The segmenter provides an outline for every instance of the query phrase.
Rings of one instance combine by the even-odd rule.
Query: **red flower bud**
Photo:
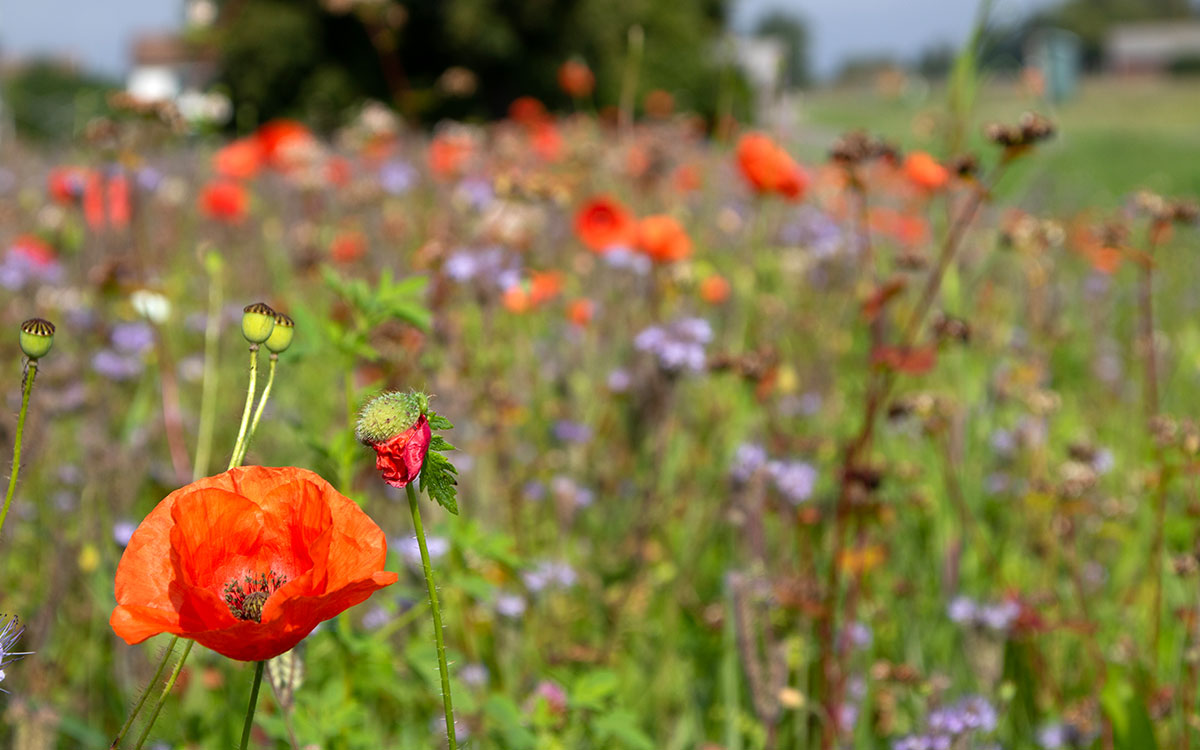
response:
[[[432,438],[431,429],[426,416],[422,414],[410,428],[385,441],[371,444],[377,454],[376,465],[384,481],[396,488],[403,488],[410,482],[416,479],[423,465]]]

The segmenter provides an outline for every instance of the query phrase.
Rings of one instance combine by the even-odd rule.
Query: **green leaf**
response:
[[[456,468],[445,456],[438,452],[432,450],[427,453],[425,461],[420,474],[420,489],[428,494],[430,498],[451,513],[457,515],[458,511],[456,498],[457,492]]]
[[[452,429],[453,425],[448,419],[441,415],[431,412],[426,416],[432,430],[445,430]]]
[[[571,698],[571,702],[580,708],[597,709],[601,708],[605,699],[615,692],[619,686],[619,679],[614,672],[607,670],[597,670],[583,675],[575,681],[572,689],[569,694]]]
[[[636,717],[628,711],[618,710],[596,717],[592,727],[599,738],[614,741],[603,745],[610,748],[629,748],[633,750],[655,750],[655,743],[636,726]]]
[[[457,450],[457,448],[449,443],[443,438],[440,436],[434,436],[431,441],[429,448],[432,451],[443,451]]]

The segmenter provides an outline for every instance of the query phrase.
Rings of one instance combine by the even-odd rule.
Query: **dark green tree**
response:
[[[808,26],[802,18],[787,11],[775,10],[761,18],[755,26],[755,36],[773,38],[778,40],[786,47],[785,68],[784,72],[786,85],[796,87],[806,86],[811,83],[811,75],[809,53],[810,48]]]

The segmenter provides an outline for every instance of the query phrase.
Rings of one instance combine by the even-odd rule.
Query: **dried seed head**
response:
[[[248,305],[244,308],[244,312],[242,320],[242,329],[243,335],[251,344],[262,344],[270,337],[275,325],[275,311],[264,303],[259,302]]]
[[[55,332],[55,326],[49,321],[39,318],[32,318],[22,323],[19,338],[19,344],[24,354],[29,358],[35,360],[45,356],[51,349]]]
[[[270,351],[275,354],[281,353],[288,349],[294,337],[294,322],[288,315],[276,312],[274,318],[274,326],[264,345]]]

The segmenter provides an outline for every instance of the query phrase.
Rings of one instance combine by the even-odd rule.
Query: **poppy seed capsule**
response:
[[[25,355],[33,361],[46,355],[52,347],[55,330],[55,326],[47,320],[39,318],[32,318],[22,323],[19,338],[20,347]]]
[[[251,344],[262,344],[269,338],[275,326],[275,311],[263,302],[250,304],[244,308],[242,322],[242,334]]]
[[[372,446],[383,443],[412,428],[428,410],[428,398],[424,393],[408,392],[387,392],[367,402],[361,410],[355,433],[356,437],[361,443]]]
[[[274,319],[274,326],[264,345],[270,351],[275,354],[281,353],[288,349],[294,337],[294,322],[288,315],[276,312]]]

